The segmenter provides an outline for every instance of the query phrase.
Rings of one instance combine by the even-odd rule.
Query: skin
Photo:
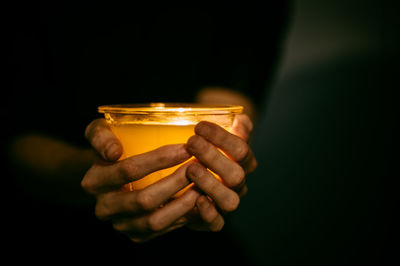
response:
[[[248,139],[253,127],[252,123],[247,115],[239,115],[233,124],[233,135],[213,124],[202,122],[197,125],[195,135],[185,144],[170,145],[144,154],[118,161],[122,153],[122,147],[103,119],[94,120],[87,128],[85,135],[92,147],[78,147],[62,140],[39,134],[28,134],[17,137],[9,143],[8,157],[15,181],[24,192],[48,200],[79,207],[92,205],[93,199],[97,200],[95,214],[102,220],[111,220],[116,230],[129,236],[133,241],[143,242],[185,225],[193,230],[219,231],[225,225],[223,214],[235,210],[240,200],[247,192],[245,176],[256,168],[257,163],[247,143]],[[254,109],[251,103],[245,96],[224,88],[206,88],[198,93],[197,101],[201,103],[219,103],[244,105],[245,113],[254,117]],[[197,157],[183,166],[170,176],[140,191],[127,192],[122,189],[123,185],[156,170],[180,163],[193,155]],[[171,200],[171,195],[193,182],[194,186],[178,199]],[[223,183],[218,182],[206,169],[206,167],[219,174],[223,178]],[[225,152],[229,157],[222,156],[217,147]],[[86,192],[96,197],[88,196],[79,186],[79,182]]]
[[[123,160],[117,161],[122,153],[122,148],[118,140],[112,133],[104,119],[95,120],[87,127],[85,136],[100,156],[99,160],[89,169],[81,183],[82,187],[89,193],[96,196],[96,216],[102,220],[111,220],[115,230],[127,235],[135,242],[143,242],[185,225],[193,229],[200,230],[217,231],[221,230],[225,222],[222,214],[236,210],[242,197],[247,193],[245,175],[255,170],[257,162],[247,142],[253,127],[248,115],[239,115],[234,124],[233,134],[215,124],[203,121],[195,127],[195,134],[184,144],[168,145],[146,153],[133,156]],[[185,164],[169,176],[141,190],[127,192],[123,190],[123,185],[141,178],[152,172],[184,162],[192,156],[196,158]],[[174,194],[191,183],[196,184],[177,199],[170,199]],[[221,183],[209,172],[207,168],[219,175],[222,179]],[[218,148],[227,154],[229,158],[223,155]]]

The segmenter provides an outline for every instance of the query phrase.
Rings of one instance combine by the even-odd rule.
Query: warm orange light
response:
[[[137,105],[111,105],[99,107],[99,112],[103,113],[113,132],[121,142],[124,152],[120,159],[124,159],[129,157],[135,155],[150,151],[167,144],[186,143],[189,138],[194,134],[194,128],[197,123],[201,121],[209,121],[217,124],[230,131],[232,126],[235,115],[242,112],[243,107],[239,106],[225,105],[175,104],[153,103],[155,104]],[[127,188],[132,191],[142,189],[166,176],[174,172],[180,165],[155,172],[139,180],[128,184]],[[184,192],[180,191],[176,196],[178,196]]]

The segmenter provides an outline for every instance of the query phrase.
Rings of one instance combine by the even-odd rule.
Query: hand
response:
[[[196,187],[206,194],[199,197],[196,202],[197,210],[202,220],[198,220],[188,224],[189,227],[200,230],[213,230],[216,226],[219,230],[223,226],[224,220],[218,209],[224,213],[231,212],[235,210],[238,206],[241,198],[247,193],[247,188],[245,175],[254,171],[257,166],[257,162],[247,142],[253,127],[252,123],[247,115],[238,115],[234,122],[233,129],[233,135],[218,125],[208,122],[200,122],[195,128],[195,135],[190,138],[187,143],[187,149],[189,153],[196,157],[198,161],[193,163],[188,167],[187,172],[188,178],[195,183]],[[217,180],[207,168],[221,177],[222,183]],[[223,154],[218,148],[228,155],[228,157]]]
[[[168,145],[146,153],[130,157],[123,160],[117,161],[122,153],[122,146],[109,128],[104,119],[99,119],[92,122],[87,128],[85,136],[101,157],[88,171],[81,182],[82,187],[89,193],[96,196],[96,202],[95,215],[102,220],[110,220],[116,230],[127,235],[135,242],[140,242],[148,240],[183,226],[187,221],[184,215],[193,209],[200,194],[196,189],[190,188],[179,198],[171,200],[173,195],[190,184],[186,176],[186,171],[189,164],[185,164],[179,168],[171,175],[141,190],[135,191],[122,191],[122,187],[126,184],[139,179],[155,171],[173,166],[183,162],[192,157],[185,149],[184,144]]]

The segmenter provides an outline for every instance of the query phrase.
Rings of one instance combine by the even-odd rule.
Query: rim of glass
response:
[[[243,112],[243,106],[238,105],[216,104],[185,103],[140,103],[138,104],[125,104],[103,105],[98,107],[98,112],[103,113],[133,114],[186,114],[190,115],[195,114],[204,114],[208,115],[219,114],[238,114]]]

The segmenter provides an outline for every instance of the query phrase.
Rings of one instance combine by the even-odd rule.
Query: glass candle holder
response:
[[[170,144],[186,143],[189,138],[195,134],[194,129],[197,123],[201,121],[207,121],[215,123],[227,130],[231,132],[234,119],[236,115],[242,112],[243,107],[236,105],[212,105],[180,103],[152,103],[148,104],[108,105],[98,107],[98,111],[103,114],[112,131],[119,140],[123,148],[123,153],[120,160],[156,149],[162,146]],[[139,180],[127,184],[126,187],[130,191],[142,189],[173,173],[181,164],[154,172],[146,176]],[[178,196],[182,194],[183,190],[174,195]]]

